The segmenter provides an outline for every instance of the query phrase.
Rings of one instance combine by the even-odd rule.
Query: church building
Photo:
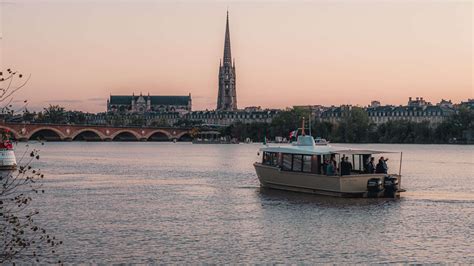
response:
[[[107,102],[107,112],[131,114],[136,113],[151,113],[174,112],[184,114],[192,111],[191,93],[189,96],[150,96],[149,94],[145,96],[141,94],[138,96],[132,95],[111,95]]]

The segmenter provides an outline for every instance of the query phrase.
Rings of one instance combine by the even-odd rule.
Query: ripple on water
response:
[[[229,263],[233,262],[248,263],[423,263],[457,262],[474,263],[472,238],[474,214],[473,146],[421,145],[368,145],[375,149],[404,150],[403,186],[409,190],[400,200],[384,199],[340,199],[272,190],[260,189],[252,164],[257,159],[256,152],[258,145],[201,145],[161,143],[74,143],[48,143],[40,149],[42,158],[37,165],[46,171],[45,193],[35,201],[41,212],[40,220],[64,242],[61,252],[68,263],[90,262],[95,263]],[[16,151],[21,152],[24,147],[20,143]],[[395,156],[389,162],[396,162]]]

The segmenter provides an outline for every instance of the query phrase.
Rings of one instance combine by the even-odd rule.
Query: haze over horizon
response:
[[[367,105],[374,99],[386,104],[405,104],[409,97],[421,97],[434,103],[444,98],[458,102],[474,98],[473,81],[473,5],[471,1],[460,2],[438,1],[360,1],[234,2],[206,1],[172,2],[168,1],[128,2],[113,2],[101,0],[82,3],[77,1],[38,2],[30,1],[13,1],[0,3],[0,69],[12,68],[32,76],[27,86],[16,94],[15,101],[29,100],[29,109],[40,110],[50,104],[58,104],[67,108],[91,112],[106,111],[106,100],[110,94],[130,95],[139,93],[157,95],[192,95],[194,110],[215,109],[216,105],[219,61],[223,55],[226,11],[229,7],[232,54],[235,59],[237,76],[237,96],[239,108],[247,106],[261,106],[265,108],[282,108],[295,105],[338,105],[342,104]]]

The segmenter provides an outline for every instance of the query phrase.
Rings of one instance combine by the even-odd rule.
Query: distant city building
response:
[[[431,105],[431,103],[427,102],[422,98],[424,97],[416,97],[416,100],[413,100],[412,97],[409,97],[408,106],[411,107],[419,107]]]
[[[465,102],[461,102],[458,106],[460,107],[464,107],[470,109],[474,109],[474,99],[467,99],[469,100]]]
[[[367,108],[369,118],[372,122],[376,124],[380,124],[395,120],[407,120],[418,123],[426,121],[430,122],[431,125],[434,126],[444,121],[446,118],[455,113],[453,109],[437,106],[431,105],[426,105],[422,106],[401,106],[397,107],[391,106],[383,106],[375,108]]]
[[[321,117],[322,113],[330,108],[320,105],[296,105],[298,106],[293,106],[294,109],[298,109],[307,110],[311,112],[312,118],[313,120],[318,118]]]
[[[229,16],[227,11],[226,25],[223,60],[221,62],[219,67],[218,86],[217,109],[218,110],[230,111],[237,110],[236,82],[235,61],[232,63],[231,51],[231,47],[229,25]]]
[[[250,107],[246,107],[245,106],[244,111],[260,111],[262,110],[261,106],[248,106]]]
[[[452,101],[450,100],[445,100],[443,99],[436,105],[444,108],[452,108],[454,107]]]
[[[380,105],[380,102],[374,101],[367,107],[365,109],[371,122],[377,125],[390,121],[399,120],[406,120],[418,123],[426,121],[430,123],[434,127],[456,112],[452,105],[451,101],[443,100],[435,106],[430,103],[425,101],[422,97],[417,97],[414,101],[411,96],[406,106]],[[337,107],[331,107],[320,115],[320,120],[335,123],[339,122],[350,113],[352,106],[348,105],[344,105]]]
[[[370,107],[379,107],[381,105],[380,101],[376,101],[376,99],[374,102],[373,100],[369,106]]]
[[[139,96],[131,95],[132,96],[116,95],[111,95],[107,102],[107,112],[132,114],[137,113],[152,113],[175,112],[183,114],[192,111],[192,106],[191,93],[187,96],[150,96],[149,94],[145,96],[141,94]]]
[[[321,121],[326,121],[332,123],[338,123],[343,120],[342,119],[348,115],[352,107],[353,106],[347,105],[343,105],[339,106],[332,106],[327,109],[320,114],[319,119]]]
[[[249,110],[227,111],[196,111],[189,113],[184,116],[187,120],[195,121],[199,121],[203,124],[208,125],[223,126],[227,126],[238,122],[245,123],[271,123],[273,118],[278,114],[280,110],[269,109],[267,110]]]

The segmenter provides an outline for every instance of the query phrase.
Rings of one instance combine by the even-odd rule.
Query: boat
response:
[[[239,141],[235,138],[226,137],[222,137],[220,132],[216,131],[203,131],[203,132],[196,133],[197,137],[193,139],[192,143],[195,144],[239,144]]]
[[[14,151],[13,145],[9,137],[9,132],[8,131],[4,132],[3,132],[1,137],[0,144],[0,170],[12,170],[16,169],[17,165],[16,159]]]
[[[331,146],[328,142],[322,139],[315,141],[312,136],[302,134],[292,145],[280,146],[266,146],[260,149],[262,156],[260,161],[254,163],[255,168],[261,187],[291,191],[341,197],[381,197],[398,198],[405,190],[401,188],[401,170],[402,152],[400,152],[399,173],[375,173],[368,171],[366,162],[373,156],[398,152],[363,149],[351,149]],[[351,169],[342,174],[341,164],[337,165],[334,173],[328,170],[327,165],[340,162],[342,158],[350,158]]]

